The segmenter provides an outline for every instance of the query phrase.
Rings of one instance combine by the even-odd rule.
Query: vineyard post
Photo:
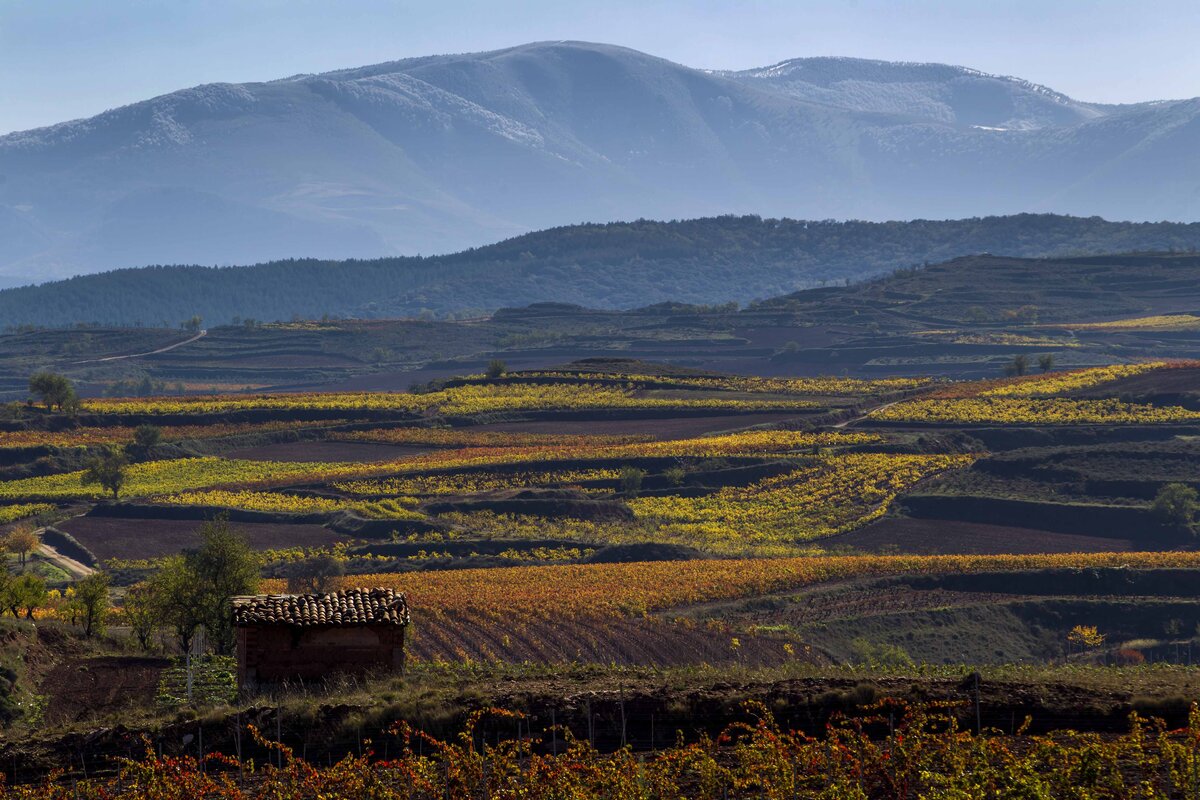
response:
[[[980,675],[978,671],[974,672],[974,697],[976,724],[976,731],[977,735],[981,735],[981,709],[980,686]]]
[[[205,774],[203,735],[203,724],[198,722],[198,741],[199,763],[201,774]]]
[[[557,736],[556,715],[556,711],[552,707],[551,712],[551,721],[552,743],[552,752],[555,757],[557,756]]]
[[[244,765],[242,751],[242,735],[240,719],[240,708],[235,717],[235,743],[236,751],[239,767],[239,787],[244,780]]]
[[[282,711],[281,706],[277,706],[276,711],[277,735],[277,756],[278,766],[281,770],[283,765],[282,730],[281,722],[282,718]]]
[[[625,706],[622,687],[619,703],[621,719],[621,747],[624,748],[627,742],[626,735],[626,721]]]

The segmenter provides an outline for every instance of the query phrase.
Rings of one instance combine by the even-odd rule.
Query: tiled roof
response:
[[[373,624],[403,626],[409,624],[410,618],[405,595],[388,588],[354,588],[326,594],[288,595],[266,595],[235,597],[232,602],[235,626],[282,625],[294,627],[306,627]]]

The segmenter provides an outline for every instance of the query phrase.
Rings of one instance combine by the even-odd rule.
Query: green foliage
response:
[[[680,466],[673,466],[663,471],[663,477],[673,486],[681,486],[686,479],[687,475],[686,470]]]
[[[159,623],[162,608],[152,586],[146,582],[133,585],[127,590],[122,607],[123,617],[142,650],[147,652],[150,648],[151,638]]]
[[[345,560],[326,553],[298,562],[290,568],[288,574],[288,593],[306,594],[323,593],[331,590],[337,578],[345,574]]]
[[[853,662],[875,668],[889,669],[914,667],[915,663],[909,654],[900,646],[882,642],[874,642],[859,638],[852,641],[851,645]]]
[[[627,497],[631,498],[636,497],[640,490],[646,474],[644,470],[628,465],[621,468],[619,478],[622,493]]]
[[[41,371],[30,377],[29,384],[29,391],[38,397],[47,409],[69,410],[73,407],[77,407],[76,393],[72,384],[65,376],[47,371]]]
[[[1047,353],[1039,356],[1037,360],[1038,366],[1043,373],[1047,373],[1053,368],[1055,361],[1054,354]]]
[[[97,485],[112,493],[114,500],[118,499],[121,488],[126,484],[129,460],[123,451],[115,448],[109,448],[103,455],[92,457],[86,464],[80,481],[84,486]]]
[[[250,317],[284,321],[294,316],[415,317],[423,313],[452,316],[470,309],[494,309],[550,300],[593,307],[630,308],[671,300],[695,306],[773,296],[830,281],[857,280],[918,264],[987,251],[1017,256],[1123,252],[1187,248],[1200,244],[1200,225],[1124,223],[1050,215],[1023,215],[944,221],[878,222],[803,221],[730,216],[669,222],[646,220],[625,223],[587,224],[550,229],[452,255],[359,261],[285,260],[239,269],[180,266],[122,270],[0,292],[0,317],[11,325],[70,326],[80,321],[131,323],[149,318],[187,320],[194,315],[224,323],[240,317],[247,330],[255,328]]]
[[[1018,354],[1012,360],[1005,368],[1005,374],[1012,376],[1023,376],[1028,373],[1029,363],[1028,355]]]
[[[83,626],[85,638],[103,632],[110,604],[109,595],[109,576],[101,572],[96,572],[76,582],[73,596],[70,602],[75,606],[76,617]]]
[[[234,640],[230,603],[234,596],[254,593],[259,581],[260,558],[249,546],[245,539],[231,528],[226,517],[219,517],[202,525],[199,533],[202,543],[200,547],[183,555],[165,559],[161,568],[149,581],[148,591],[152,597],[147,602],[158,609],[161,621],[172,628],[184,653],[190,652],[196,631],[203,625],[208,633],[210,642],[219,655],[232,651]]]
[[[171,629],[183,653],[191,652],[192,639],[205,620],[202,592],[198,578],[190,568],[184,556],[173,556],[164,559],[159,569],[148,582],[149,597],[146,602],[157,612],[160,623]]]
[[[27,619],[33,619],[34,610],[46,604],[48,593],[45,581],[38,575],[31,573],[25,573],[15,579],[12,593],[16,602],[13,612],[15,616],[18,609],[23,610]]]
[[[190,704],[194,706],[205,706],[229,704],[237,699],[236,670],[236,660],[229,656],[211,656],[193,657],[191,664],[192,674],[191,699]],[[174,659],[170,667],[164,670],[161,676],[155,699],[158,706],[165,709],[176,709],[189,705],[188,694],[187,666],[185,659]]]
[[[506,373],[507,367],[504,361],[499,359],[494,359],[489,362],[486,371],[486,377],[490,379],[495,379],[500,377]]]
[[[1200,494],[1194,488],[1182,483],[1171,483],[1162,487],[1156,496],[1151,507],[1153,514],[1164,526],[1179,530],[1194,531],[1197,513],[1200,512]]]
[[[134,444],[142,450],[146,450],[160,443],[162,436],[162,432],[159,427],[151,424],[142,424],[137,427],[134,432]]]

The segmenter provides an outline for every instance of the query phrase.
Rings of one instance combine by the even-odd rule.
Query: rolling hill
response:
[[[262,83],[216,84],[190,88],[84,119],[0,137],[0,282],[41,280],[154,263],[241,264],[288,257],[344,258],[454,251],[537,229],[589,220],[690,217],[741,212],[814,219],[901,219],[1050,212],[1141,220],[1192,220],[1200,210],[1200,99],[1110,107],[1076,101],[1043,86],[959,67],[843,59],[799,59],[737,73],[694,69],[625,48],[577,42],[548,42],[483,53],[426,57]]]
[[[539,232],[453,255],[423,258],[403,257],[361,261],[278,261],[245,268],[155,267],[122,270],[0,292],[0,325],[73,325],[79,322],[170,327],[198,313],[211,326],[240,319],[283,320],[329,316],[360,318],[433,316],[473,317],[501,308],[544,302],[570,303],[600,309],[627,309],[665,302],[704,304],[751,301],[812,287],[862,279],[913,265],[986,252],[1025,257],[1059,256],[1146,250],[1190,250],[1200,245],[1200,224],[1125,223],[1047,215],[1020,215],[1011,217],[894,223],[816,222],[750,217],[723,217],[671,222],[646,221],[572,226]]]

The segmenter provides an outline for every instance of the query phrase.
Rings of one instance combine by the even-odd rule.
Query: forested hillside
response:
[[[198,314],[208,326],[240,319],[274,320],[331,316],[366,318],[478,315],[499,308],[549,301],[603,308],[630,308],[668,301],[702,304],[751,301],[821,285],[859,279],[918,264],[985,252],[1024,257],[1142,251],[1192,250],[1200,243],[1200,224],[1129,223],[1051,215],[1018,215],[948,221],[872,222],[818,222],[729,216],[682,221],[588,224],[550,229],[452,255],[340,261],[288,260],[243,267],[160,266],[122,270],[0,292],[0,324],[58,326],[88,323],[173,326]]]

